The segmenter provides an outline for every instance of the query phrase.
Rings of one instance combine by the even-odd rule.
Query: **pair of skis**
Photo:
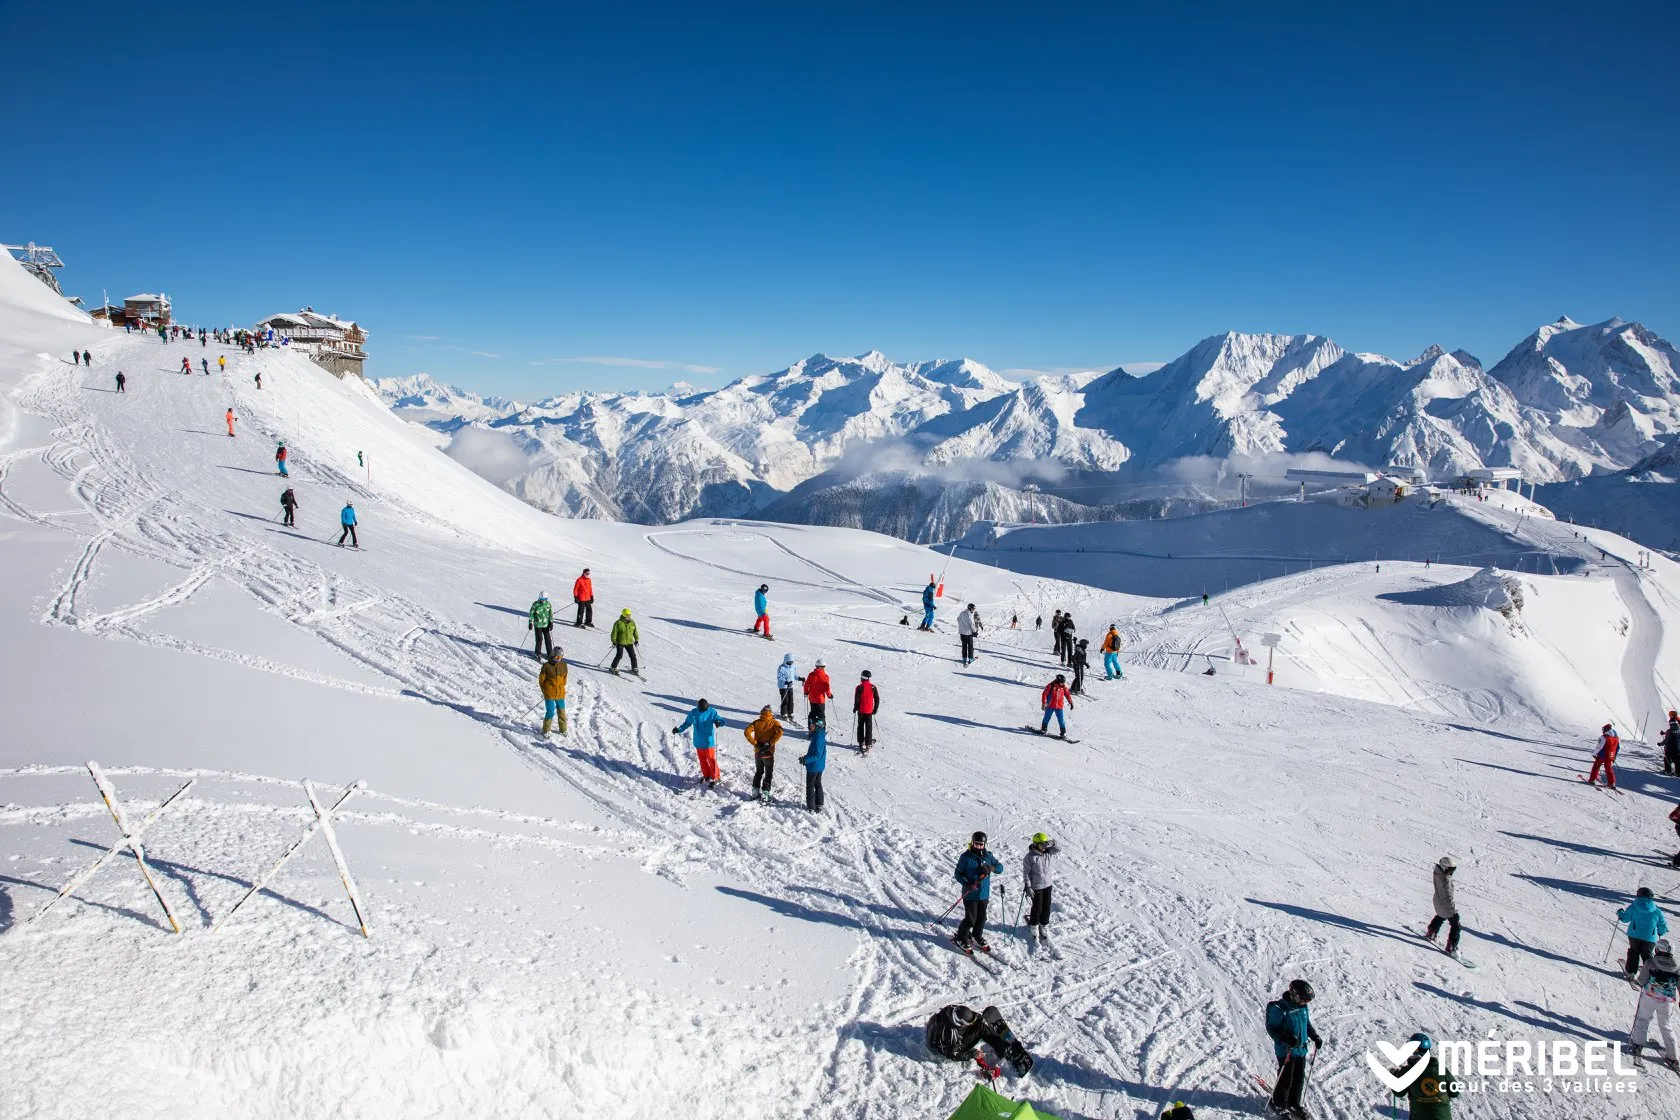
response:
[[[1620,796],[1625,796],[1625,792],[1616,786],[1601,785],[1585,775],[1576,775],[1580,781],[1589,785],[1595,789],[1599,789]]]

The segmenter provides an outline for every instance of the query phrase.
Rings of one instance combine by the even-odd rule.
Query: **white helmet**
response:
[[[1450,855],[1445,855],[1435,865],[1440,869],[1444,871],[1450,871],[1456,869],[1457,865],[1456,859]]]

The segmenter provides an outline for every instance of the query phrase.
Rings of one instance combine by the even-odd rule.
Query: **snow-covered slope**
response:
[[[1680,429],[1680,392],[1674,348],[1639,325],[1613,320],[1588,328],[1563,320],[1531,336],[1491,371],[1465,352],[1432,347],[1411,362],[1349,352],[1323,336],[1226,333],[1206,340],[1151,375],[1045,376],[1014,384],[971,360],[896,364],[875,351],[848,360],[816,355],[770,376],[744,378],[713,392],[678,388],[662,393],[571,393],[526,407],[437,386],[426,379],[388,379],[380,389],[401,415],[430,425],[452,456],[540,508],[573,515],[665,523],[685,517],[763,513],[806,523],[854,525],[896,533],[927,518],[904,516],[903,472],[916,473],[919,492],[948,486],[950,510],[977,509],[975,494],[1035,482],[1052,490],[1072,471],[1082,484],[1059,497],[1089,507],[1102,480],[1114,485],[1109,501],[1187,458],[1238,456],[1268,472],[1267,457],[1319,451],[1353,463],[1415,465],[1444,480],[1479,466],[1515,466],[1536,483],[1576,478],[1598,469],[1626,467]],[[959,515],[949,523],[955,533],[968,528]]]
[[[1563,518],[1611,530],[1651,548],[1680,554],[1680,436],[1671,436],[1658,449],[1625,470],[1539,487],[1537,498]]]
[[[1032,1075],[1005,1088],[1068,1120],[1153,1116],[1176,1098],[1211,1120],[1254,1115],[1273,1062],[1259,1007],[1296,974],[1312,978],[1324,1037],[1309,1100],[1321,1118],[1365,1118],[1380,1095],[1363,1055],[1424,1026],[1445,1039],[1603,1037],[1626,1027],[1631,995],[1599,966],[1610,907],[1641,879],[1665,887],[1650,850],[1669,789],[1637,745],[1624,747],[1625,800],[1574,784],[1586,737],[1509,718],[1487,731],[1422,704],[1406,708],[1133,662],[1123,682],[1095,682],[1070,715],[1075,744],[1025,732],[1055,665],[1030,617],[1065,606],[1087,627],[1117,619],[1140,647],[1188,609],[955,559],[944,573],[947,602],[977,601],[990,624],[973,667],[958,666],[948,616],[928,635],[897,624],[943,557],[875,533],[718,520],[659,529],[549,518],[460,467],[368,394],[287,353],[231,354],[226,377],[171,374],[185,348],[90,326],[0,259],[0,641],[7,652],[0,747],[0,1116],[294,1116],[939,1117],[956,1107],[974,1074],[923,1051],[922,1023],[944,1003],[996,1004],[1040,1059]],[[838,691],[824,814],[748,802],[741,720],[774,698],[773,671],[783,652],[827,661]],[[560,599],[579,568],[593,567],[602,621],[628,606],[640,623],[645,680],[605,674],[602,631],[558,630],[571,661],[570,736],[540,741],[523,609],[541,589]],[[98,758],[137,817],[195,773],[199,784],[145,833],[147,859],[187,932],[172,936],[132,862],[115,861],[42,919],[29,920],[116,836],[81,762]],[[1006,862],[991,935],[1002,961],[968,961],[928,928],[955,896],[950,864],[978,827]],[[231,921],[230,908],[312,819],[297,778],[367,783],[334,825],[369,911],[372,939],[361,938],[319,836]],[[1680,1084],[1654,1069],[1635,1095],[1477,1093],[1474,1114],[1500,1120],[1673,1115]],[[1057,837],[1057,960],[1028,958],[1013,917],[1022,845],[1038,829]],[[1454,852],[1473,973],[1403,932],[1429,914],[1429,864]],[[722,711],[725,791],[697,791],[692,752],[669,731],[701,694]],[[866,667],[884,693],[877,749],[854,751],[845,693]],[[286,438],[303,507],[295,532],[277,524],[274,438]],[[776,642],[746,634],[749,593],[769,582]],[[361,514],[362,551],[336,549],[336,510],[348,496]],[[1667,635],[1635,622],[1639,661],[1673,663]],[[780,748],[776,794],[797,790],[801,731]],[[1367,591],[1352,574],[1317,571],[1323,602]],[[1637,580],[1664,588],[1653,626],[1680,596],[1672,564]],[[1415,663],[1450,672],[1457,646],[1420,643]],[[1453,586],[1476,570],[1444,567],[1408,579]],[[91,371],[65,361],[71,345],[93,351]],[[220,425],[230,403],[242,420],[234,439]]]

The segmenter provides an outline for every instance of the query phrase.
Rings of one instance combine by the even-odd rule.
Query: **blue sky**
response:
[[[1350,348],[1408,357],[1435,341],[1494,361],[1532,329],[1559,316],[1639,319],[1671,339],[1680,333],[1676,4],[1517,4],[663,5],[174,5],[142,18],[131,5],[1,4],[0,133],[11,169],[0,180],[0,240],[52,243],[67,260],[66,288],[90,298],[164,288],[185,320],[241,323],[306,304],[363,321],[371,330],[369,374],[429,372],[473,387],[527,396],[568,388],[707,383],[782,367],[807,353],[881,350],[899,359],[970,356],[1000,369],[1106,368],[1120,362],[1170,358],[1223,329],[1324,332]]]

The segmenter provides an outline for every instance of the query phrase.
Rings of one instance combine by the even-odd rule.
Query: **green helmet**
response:
[[[1039,844],[1044,844],[1049,843],[1050,839],[1046,833],[1039,832],[1032,835],[1032,843]]]

